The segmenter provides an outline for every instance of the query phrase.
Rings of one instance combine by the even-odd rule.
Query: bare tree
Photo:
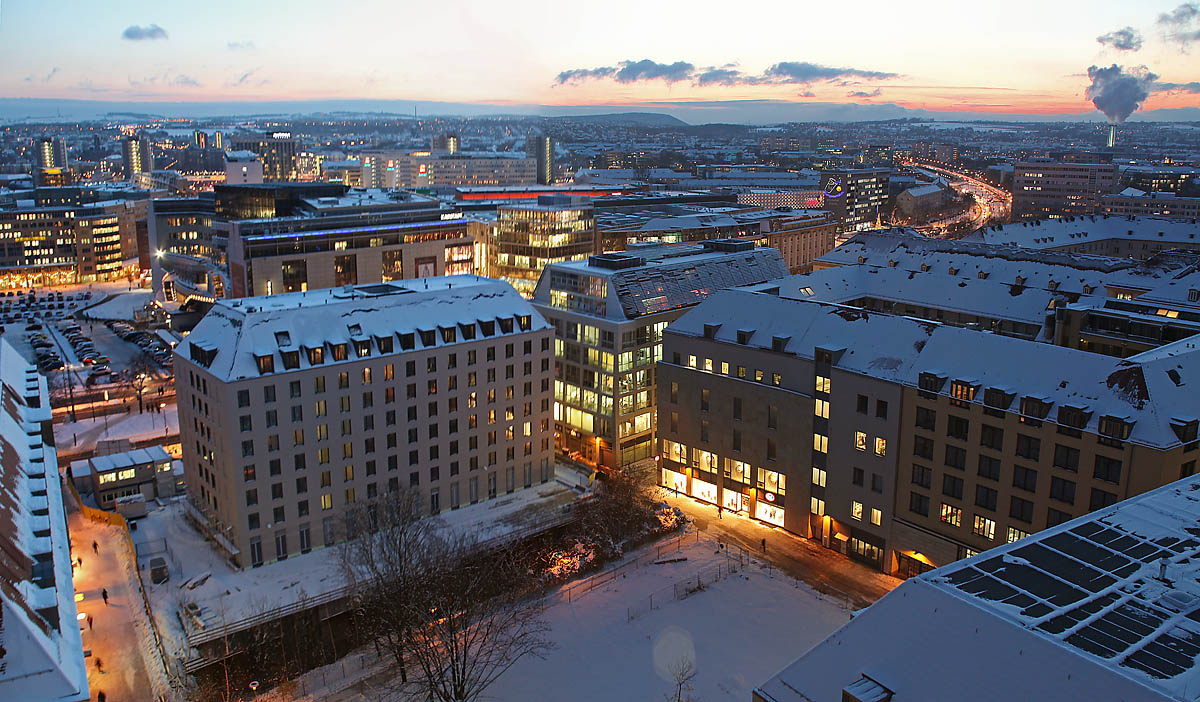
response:
[[[126,370],[126,383],[131,393],[135,394],[138,402],[139,413],[144,412],[143,395],[151,376],[151,363],[143,350],[135,356]]]
[[[543,617],[546,604],[528,567],[531,558],[516,548],[486,554],[480,553],[471,537],[453,536],[432,543],[423,560],[424,581],[407,603],[415,625],[411,630],[412,647],[410,654],[422,674],[417,683],[424,697],[441,702],[470,702],[479,698],[496,679],[526,655],[542,658],[554,647],[548,637],[549,627]]]
[[[694,663],[691,658],[685,655],[667,667],[667,672],[672,676],[672,690],[664,696],[667,702],[694,702],[694,697],[690,694],[694,689],[691,683],[697,673]]]
[[[439,520],[422,517],[418,492],[402,490],[353,509],[346,518],[347,539],[341,548],[343,570],[355,593],[357,618],[364,631],[392,656],[400,677],[395,686],[417,692],[422,698],[442,702],[471,702],[517,661],[528,655],[543,657],[552,645],[547,637],[548,627],[542,617],[545,605],[529,567],[532,558],[514,548],[492,553],[481,549],[473,539],[449,532]]]

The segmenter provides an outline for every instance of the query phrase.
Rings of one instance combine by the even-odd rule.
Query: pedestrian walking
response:
[[[98,554],[98,543],[94,540],[92,544],[94,553]]]
[[[761,543],[762,552],[765,554],[767,550],[766,542],[765,538],[762,538]]]
[[[82,557],[78,557],[77,560],[78,565],[81,569],[82,567],[83,560]]]
[[[106,588],[102,588],[102,599],[107,607],[109,596]],[[765,538],[764,540],[764,553],[765,551]]]
[[[98,657],[94,659],[95,667],[98,672],[102,672],[102,660]]]
[[[91,631],[93,627],[93,616],[89,614],[90,615],[87,615],[86,619],[88,626],[89,631]]]
[[[718,505],[718,513],[719,519],[722,519],[723,507],[720,505]]]

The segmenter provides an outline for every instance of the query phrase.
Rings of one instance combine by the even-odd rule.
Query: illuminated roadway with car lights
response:
[[[1011,194],[987,181],[979,173],[952,167],[950,165],[926,159],[920,159],[901,164],[931,171],[945,177],[951,188],[974,199],[974,203],[965,213],[914,227],[923,233],[936,235],[943,234],[953,227],[964,233],[970,232],[992,223],[1004,223],[1008,221],[1011,208]]]

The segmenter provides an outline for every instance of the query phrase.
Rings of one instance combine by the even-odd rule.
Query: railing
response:
[[[663,555],[681,550],[683,546],[699,543],[699,532],[680,535],[666,542],[656,545],[654,550],[595,574],[562,589],[550,596],[550,600],[573,602],[592,590],[604,585],[625,574],[661,559]]]
[[[715,564],[699,570],[693,575],[672,584],[627,607],[627,621],[631,621],[669,601],[685,599],[689,596],[704,589],[707,585],[725,578],[731,574],[739,572],[746,565],[739,553],[738,557],[728,557],[725,562]]]

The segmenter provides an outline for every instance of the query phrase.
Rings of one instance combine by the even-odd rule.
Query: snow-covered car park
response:
[[[53,324],[68,323],[77,308],[90,300],[92,292],[66,293],[59,291],[6,291],[0,293],[0,333],[8,333],[11,340],[16,340],[18,329],[23,333],[23,339],[30,346],[35,361],[43,372],[62,369],[71,358],[63,359],[61,352],[61,340],[55,338]],[[92,362],[100,357],[97,353]]]
[[[139,330],[125,322],[115,321],[110,321],[105,324],[113,333],[124,341],[138,347],[151,359],[160,366],[168,371],[173,367],[172,350],[160,336],[150,331]]]

